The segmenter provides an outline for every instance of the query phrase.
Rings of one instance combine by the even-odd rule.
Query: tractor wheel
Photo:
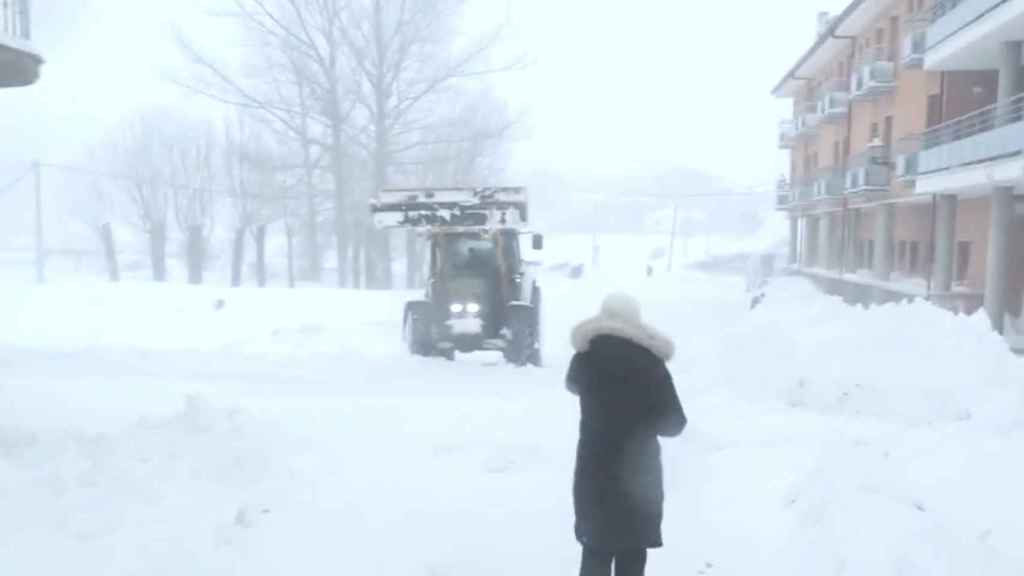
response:
[[[415,356],[431,356],[433,351],[433,347],[429,339],[429,329],[424,325],[425,319],[412,310],[407,310],[405,317],[403,329],[405,342],[408,348],[409,353]]]

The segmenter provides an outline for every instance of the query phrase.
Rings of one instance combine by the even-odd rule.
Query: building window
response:
[[[873,270],[875,258],[874,259],[875,252],[875,248],[874,239],[866,240],[866,269]]]
[[[897,267],[901,270],[905,268],[907,258],[907,254],[908,242],[905,240],[900,240],[898,246],[898,250]]]
[[[957,243],[956,260],[956,271],[955,282],[958,284],[966,284],[970,263],[970,257],[972,245],[970,241],[961,241]]]
[[[918,271],[920,252],[919,254],[920,245],[918,241],[912,241],[909,245],[909,273],[913,274]]]
[[[870,138],[872,142],[880,138],[880,124],[874,121],[871,125]]]

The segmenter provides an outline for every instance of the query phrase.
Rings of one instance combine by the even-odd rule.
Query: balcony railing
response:
[[[818,109],[818,103],[814,102],[809,102],[798,108],[795,120],[795,132],[797,137],[809,137],[817,135],[818,129],[822,119]]]
[[[795,144],[796,131],[795,122],[792,120],[781,120],[779,126],[779,148],[784,150],[793,148]]]
[[[924,141],[920,135],[913,135],[904,138],[898,141],[894,149],[895,157],[895,171],[894,176],[898,181],[909,182],[915,180],[919,172],[919,156]]]
[[[776,190],[776,206],[781,208],[791,203],[791,188],[789,183],[785,178],[781,178],[777,183]]]
[[[920,156],[919,167],[920,173],[928,173],[1015,156],[1024,153],[1024,93],[1011,99],[976,111],[928,130],[923,135],[923,150]]]
[[[7,37],[26,41],[31,39],[31,19],[30,0],[0,0],[0,36],[5,36]]]
[[[820,170],[817,178],[814,184],[814,196],[818,198],[837,197],[842,196],[845,191],[845,174],[841,169],[834,167],[829,167]]]
[[[920,69],[923,67],[925,54],[927,50],[927,28],[929,19],[921,15],[917,15],[909,18],[905,21],[904,25],[907,32],[904,37],[902,51],[902,63],[904,68],[909,69]]]
[[[849,93],[844,91],[836,91],[825,94],[818,104],[818,112],[823,122],[830,123],[842,120],[848,116],[850,99]]]
[[[934,47],[955,34],[995,8],[1009,0],[936,0],[931,12],[931,23],[927,38],[928,48]]]
[[[869,192],[887,191],[890,187],[891,181],[891,163],[888,149],[884,146],[879,144],[872,144],[863,152],[851,158],[846,175],[846,191],[851,194]]]
[[[884,46],[877,46],[851,74],[850,87],[851,97],[855,99],[870,99],[886,94],[894,90],[896,85],[896,65],[890,57],[888,48]]]

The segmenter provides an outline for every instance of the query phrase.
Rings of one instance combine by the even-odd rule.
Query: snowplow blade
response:
[[[521,187],[491,187],[485,188],[390,189],[382,191],[369,203],[375,226],[380,229],[401,228],[416,228],[465,226],[480,227],[524,226],[528,221],[528,206],[526,189]]]

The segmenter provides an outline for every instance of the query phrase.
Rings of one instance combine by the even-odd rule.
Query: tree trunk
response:
[[[247,229],[243,226],[236,229],[233,243],[232,254],[232,268],[231,285],[234,287],[242,286],[243,278],[244,254]]]
[[[361,227],[357,226],[353,226],[353,232],[351,240],[351,254],[350,261],[352,281],[351,287],[358,290],[363,288],[363,284],[365,260],[365,243]]]
[[[116,283],[120,281],[120,276],[114,237],[112,227],[110,223],[104,223],[100,228],[100,236],[103,247],[108,276],[110,282]]]
[[[373,182],[374,188],[371,193],[376,194],[387,187],[389,183],[390,151],[389,110],[391,96],[386,78],[386,66],[380,65],[388,59],[383,21],[384,17],[381,0],[374,0],[373,5],[373,33],[376,61],[375,78],[370,81],[374,91],[374,119]],[[390,242],[387,231],[376,231],[371,227],[367,249],[367,253],[376,277],[371,287],[381,289],[390,289],[394,287],[392,275]]]
[[[264,224],[257,226],[254,232],[254,236],[256,248],[256,261],[258,285],[263,289],[267,284],[266,254],[265,254],[267,226]]]
[[[166,282],[167,278],[166,255],[166,226],[163,224],[153,224],[150,229],[149,233],[150,253],[151,263],[153,274],[153,279],[157,282]]]
[[[294,264],[293,245],[294,233],[291,226],[286,226],[287,256],[287,262],[288,282],[289,288],[295,289],[296,284],[294,270]]]
[[[332,87],[332,101],[335,105],[330,125],[331,135],[331,146],[330,157],[331,171],[334,187],[334,215],[336,250],[337,280],[339,288],[344,288],[348,283],[348,269],[346,265],[346,258],[348,246],[346,224],[346,199],[344,191],[344,150],[343,125],[340,109],[340,100],[336,85]]]
[[[193,225],[188,227],[187,234],[187,251],[188,283],[194,285],[200,285],[203,281],[203,233],[201,227]]]
[[[338,288],[343,288],[347,287],[349,274],[348,263],[349,242],[345,222],[336,222],[335,227],[337,278]]]

